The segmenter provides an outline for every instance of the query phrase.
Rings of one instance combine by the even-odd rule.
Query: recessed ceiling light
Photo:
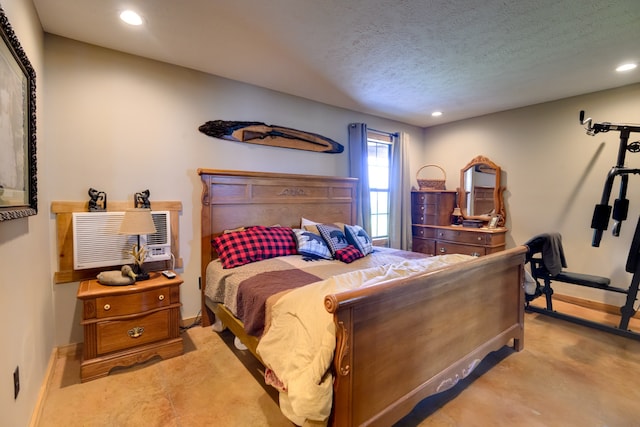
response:
[[[637,65],[636,63],[627,63],[621,65],[616,68],[616,71],[620,72],[629,71],[634,69],[638,66]]]
[[[120,15],[120,19],[128,24],[136,26],[142,25],[143,22],[141,16],[135,12],[131,10],[124,10]]]
[[[442,116],[443,113],[440,111],[436,111],[431,114],[433,117],[437,117]]]

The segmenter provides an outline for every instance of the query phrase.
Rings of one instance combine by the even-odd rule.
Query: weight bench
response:
[[[610,279],[605,277],[571,272],[564,270],[567,266],[563,250],[560,233],[546,233],[535,236],[524,244],[528,249],[525,262],[529,263],[531,275],[536,283],[534,294],[526,294],[525,301],[525,310],[543,314],[624,336],[640,340],[640,334],[627,330],[629,320],[636,312],[633,307],[638,289],[636,284],[628,289],[611,286]],[[584,286],[627,295],[627,304],[621,308],[622,318],[619,327],[615,327],[595,322],[559,312],[553,309],[552,296],[554,292],[552,286],[552,282],[560,282],[578,286]],[[529,303],[544,294],[546,301],[546,307],[542,308]]]

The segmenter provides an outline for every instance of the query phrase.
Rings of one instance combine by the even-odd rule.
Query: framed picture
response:
[[[496,228],[500,217],[499,215],[494,215],[496,216],[492,216],[489,222],[488,227],[488,228],[492,229]]]
[[[8,21],[3,9],[0,6],[0,88],[0,221],[15,219],[37,214],[37,186],[35,72]]]

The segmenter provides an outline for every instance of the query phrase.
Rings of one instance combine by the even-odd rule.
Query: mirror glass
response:
[[[477,219],[488,222],[492,216],[499,215],[498,226],[503,226],[506,218],[502,197],[502,193],[504,188],[500,186],[501,168],[489,159],[483,156],[477,156],[461,170],[461,180],[458,197],[459,197],[459,205],[464,218],[469,219]]]

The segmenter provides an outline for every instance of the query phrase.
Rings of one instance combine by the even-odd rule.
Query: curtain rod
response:
[[[370,128],[367,127],[367,131],[370,132],[377,133],[383,135],[387,135],[397,137],[399,136],[399,132],[395,132],[395,133],[381,131]]]

